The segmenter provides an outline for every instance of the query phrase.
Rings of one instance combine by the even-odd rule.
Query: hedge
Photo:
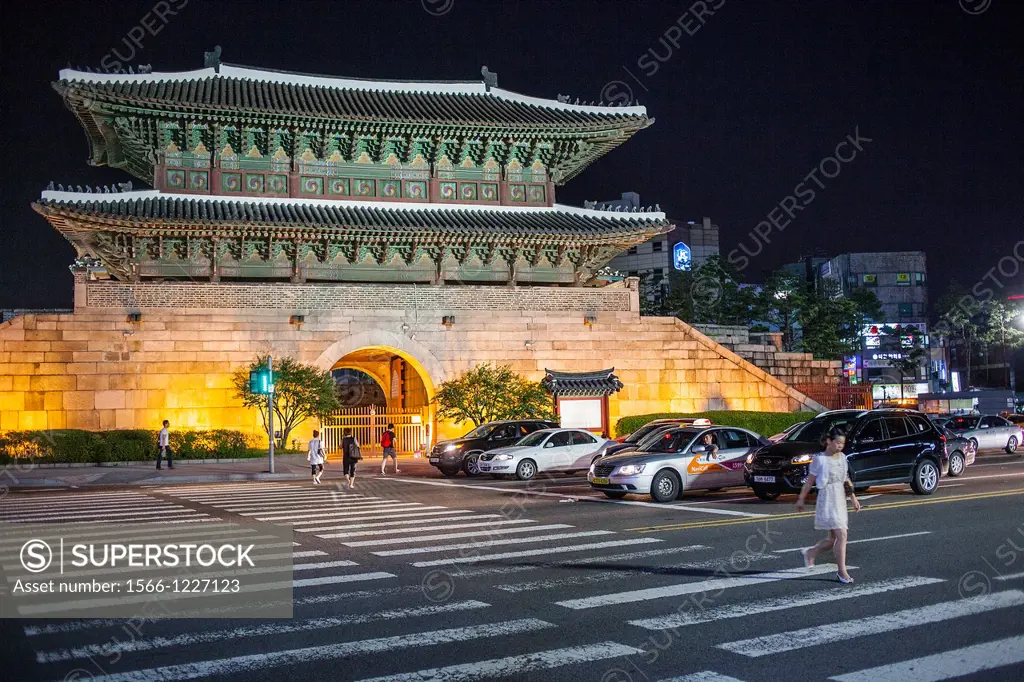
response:
[[[69,429],[62,430],[22,431],[0,433],[0,464],[20,459],[48,463],[93,463],[155,460],[159,432],[146,430],[124,430],[97,432]],[[175,459],[227,459],[263,456],[261,437],[232,430],[210,430],[206,431],[174,431],[170,433],[170,446]]]
[[[709,411],[696,413],[660,413],[623,417],[616,423],[616,434],[625,435],[656,419],[675,418],[707,418],[715,425],[734,426],[748,429],[767,437],[781,432],[793,424],[811,419],[817,413],[811,412],[768,412],[746,411]]]

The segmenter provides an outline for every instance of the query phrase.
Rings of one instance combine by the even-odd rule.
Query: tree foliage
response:
[[[755,319],[778,328],[783,333],[783,347],[785,351],[790,352],[796,349],[796,330],[799,310],[808,297],[807,285],[803,277],[785,270],[779,270],[772,273],[756,295],[754,310]]]
[[[550,418],[554,416],[552,397],[540,383],[527,380],[512,370],[510,366],[492,366],[489,362],[478,365],[461,376],[442,383],[438,388],[435,398],[439,419],[457,422],[472,421],[475,426],[488,422],[498,420],[536,418]]]
[[[857,352],[860,348],[862,330],[865,324],[881,317],[879,300],[872,292],[858,289],[849,297],[842,296],[840,283],[830,278],[824,278],[814,291],[808,292],[796,316],[802,330],[801,349],[812,354],[816,359],[839,359]]]
[[[289,443],[289,436],[296,427],[310,417],[322,418],[340,407],[334,382],[329,371],[285,357],[275,358],[273,370],[275,430],[280,430],[282,443]],[[238,370],[232,377],[236,393],[246,407],[258,408],[269,437],[267,395],[255,394],[250,391],[249,373],[267,365],[268,356],[258,356],[249,367]]]
[[[670,292],[664,304],[665,313],[678,317],[689,324],[708,324],[749,326],[752,320],[756,297],[752,287],[741,287],[738,273],[734,266],[716,255],[710,257],[696,269],[689,271],[672,271],[670,275]]]

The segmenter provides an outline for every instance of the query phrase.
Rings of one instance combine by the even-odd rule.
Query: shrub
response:
[[[110,444],[111,450],[110,461],[142,461],[154,458],[157,446],[157,439],[154,432],[145,430],[126,430],[124,431],[110,431],[102,434],[103,439]]]
[[[623,417],[616,423],[616,434],[625,435],[656,419],[675,418],[708,418],[714,425],[733,426],[749,429],[766,437],[779,433],[792,424],[811,419],[816,413],[810,412],[767,412],[745,411],[709,411],[696,413],[660,413]]]
[[[98,432],[70,429],[60,430],[0,432],[0,463],[9,463],[17,459],[47,463],[93,463],[155,460],[158,439],[156,431],[140,430],[125,430]],[[209,431],[175,431],[171,433],[170,445],[176,459],[226,459],[259,456],[261,441],[259,437],[232,430],[213,430]]]

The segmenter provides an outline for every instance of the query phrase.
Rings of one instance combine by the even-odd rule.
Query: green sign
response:
[[[273,380],[272,371],[266,367],[262,367],[258,369],[251,371],[249,380],[250,392],[260,395],[268,395],[272,393],[273,385]]]

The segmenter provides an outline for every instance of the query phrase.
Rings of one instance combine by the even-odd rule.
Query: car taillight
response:
[[[940,434],[940,440],[945,443],[947,440],[947,439],[944,435]]]

